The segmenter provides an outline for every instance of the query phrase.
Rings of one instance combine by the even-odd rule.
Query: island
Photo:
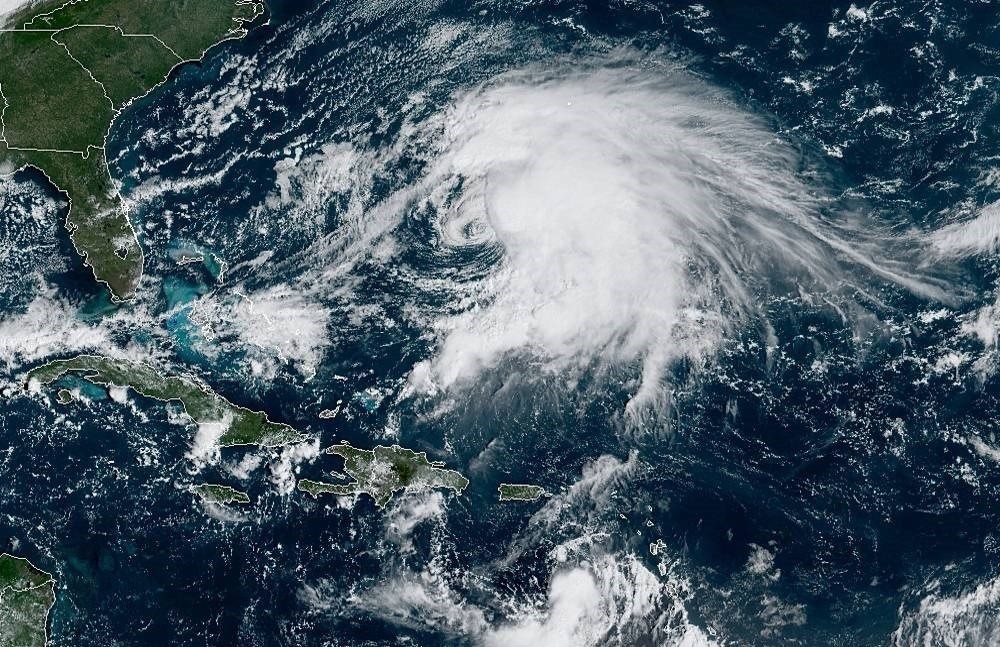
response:
[[[21,647],[45,647],[48,637],[48,617],[55,600],[55,581],[51,575],[34,567],[28,560],[3,553],[0,556],[0,646]]]
[[[146,364],[92,355],[81,355],[73,358],[53,361],[31,370],[26,378],[26,390],[35,391],[42,385],[50,385],[68,375],[75,375],[89,382],[106,388],[127,387],[142,396],[166,402],[173,401],[180,403],[187,415],[199,425],[210,425],[218,447],[249,445],[274,447],[302,442],[306,437],[288,425],[270,421],[265,413],[244,408],[230,402],[199,381],[192,378],[166,374],[162,370]],[[69,391],[63,389],[59,391],[60,401],[64,401]]]
[[[354,494],[354,490],[346,485],[311,480],[309,479],[302,479],[298,481],[297,489],[312,496],[312,497],[317,498],[322,494],[349,495]]]
[[[545,490],[541,486],[520,484],[511,484],[503,483],[498,488],[500,502],[513,501],[535,501],[545,494]]]
[[[192,487],[192,491],[204,501],[206,502],[225,505],[234,503],[239,504],[246,504],[250,503],[250,498],[247,494],[229,486],[205,483],[198,485]]]
[[[443,469],[444,463],[429,461],[425,452],[416,452],[396,445],[388,446],[377,446],[371,450],[362,450],[345,442],[325,449],[325,453],[339,456],[344,459],[344,472],[354,481],[342,484],[329,483],[304,479],[298,482],[298,489],[314,497],[324,494],[344,495],[367,494],[373,498],[377,507],[382,508],[397,491],[417,489],[446,488],[461,494],[469,484],[469,480],[457,471]]]
[[[108,167],[105,144],[113,122],[124,109],[165,81],[176,66],[201,59],[208,49],[224,41],[246,35],[246,25],[263,14],[263,3],[253,0],[42,0],[23,7],[0,23],[0,177],[28,167],[38,169],[70,202],[65,223],[75,248],[98,281],[107,285],[116,301],[131,298],[143,271],[143,252]]]

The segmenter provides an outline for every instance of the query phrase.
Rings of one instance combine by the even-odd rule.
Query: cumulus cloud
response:
[[[289,361],[302,373],[310,377],[315,372],[327,342],[326,329],[329,311],[296,289],[283,285],[277,285],[248,294],[238,293],[226,296],[206,295],[193,304],[190,314],[190,319],[200,327],[201,339],[194,342],[206,353],[228,340],[233,340],[248,352],[251,370],[266,377],[275,371],[274,361]]]
[[[319,438],[284,447],[278,459],[270,464],[271,480],[280,494],[286,495],[291,493],[295,487],[298,467],[301,463],[314,461],[320,454]]]
[[[397,625],[436,630],[466,636],[479,636],[489,626],[481,609],[465,601],[449,587],[447,582],[440,573],[430,570],[417,574],[408,574],[394,577],[384,583],[353,596],[351,602],[353,607],[373,614]]]
[[[291,211],[293,218],[297,220],[316,218],[326,214],[330,201],[340,194],[349,194],[352,187],[364,179],[365,171],[359,167],[360,155],[354,148],[343,144],[326,144],[316,153],[305,155],[298,149],[291,155],[275,162],[276,190],[267,196],[264,204],[271,209],[281,209],[285,212]]]
[[[412,552],[413,548],[411,536],[414,530],[425,521],[434,520],[443,521],[445,514],[445,496],[439,491],[427,490],[402,494],[396,502],[386,520],[387,537],[400,547],[402,552]]]
[[[196,470],[217,463],[220,457],[219,441],[229,429],[232,423],[233,415],[228,410],[220,420],[199,422],[189,450],[186,456],[193,464]]]
[[[952,596],[943,595],[939,590],[941,584],[936,582],[931,585],[932,590],[920,600],[916,609],[902,614],[900,623],[892,637],[892,644],[897,647],[920,644],[929,647],[944,647],[954,645],[992,645],[1000,643],[1000,617],[996,612],[1000,599],[1000,578],[993,578],[968,591]]]
[[[690,593],[686,580],[671,572],[663,580],[650,571],[634,556],[603,555],[589,564],[578,564],[556,572],[551,578],[545,604],[539,606],[528,596],[508,601],[507,621],[493,624],[483,608],[466,600],[449,586],[447,578],[431,569],[418,574],[402,575],[353,596],[350,602],[353,607],[397,625],[418,629],[440,631],[464,637],[483,647],[594,647],[601,645],[655,644],[690,647],[712,647],[717,644],[690,620],[685,604]],[[314,605],[321,607],[333,606],[323,595]]]
[[[602,616],[602,597],[593,576],[586,569],[573,569],[556,575],[552,581],[549,594],[549,609],[541,619],[530,619],[521,623],[499,629],[486,639],[486,644],[492,647],[533,647],[537,645],[547,645],[551,647],[577,647],[595,644],[603,635],[603,627],[599,620]]]
[[[51,355],[89,349],[102,348],[112,345],[107,327],[85,323],[76,317],[76,310],[69,303],[41,295],[31,302],[24,313],[6,317],[0,321],[0,359],[8,369]]]
[[[87,352],[98,353],[135,361],[146,361],[164,356],[161,350],[131,344],[125,348],[116,344],[122,333],[152,327],[152,321],[146,309],[140,306],[129,310],[121,310],[103,317],[99,323],[86,321],[79,316],[78,306],[56,296],[54,290],[46,290],[33,299],[23,312],[10,314],[0,319],[0,370],[12,374],[28,365],[53,356]]]
[[[588,647],[600,645],[615,645],[654,644],[678,647],[716,647],[717,643],[690,620],[685,604],[690,594],[688,581],[676,573],[666,572],[661,579],[650,571],[634,556],[601,555],[587,565],[577,566],[555,573],[550,582],[547,604],[544,611],[527,611],[515,622],[492,629],[481,638],[484,647],[529,647],[537,645],[556,647]]]

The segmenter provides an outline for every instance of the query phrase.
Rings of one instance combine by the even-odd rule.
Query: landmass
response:
[[[29,166],[40,170],[70,201],[66,224],[75,247],[97,280],[106,284],[117,301],[132,297],[143,270],[143,253],[107,165],[105,143],[114,119],[128,106],[168,79],[171,71],[183,63],[197,61],[215,44],[246,35],[245,25],[263,14],[263,4],[255,0],[41,0],[21,9],[0,24],[0,177]]]
[[[51,575],[34,567],[28,560],[3,553],[0,556],[0,647],[45,647],[48,637],[47,629],[49,612],[55,601],[55,581]]]
[[[97,356],[83,355],[74,358],[52,361],[28,372],[26,389],[37,390],[40,385],[50,385],[68,375],[75,375],[91,383],[107,388],[126,387],[143,396],[163,401],[175,401],[181,404],[186,414],[199,425],[211,425],[219,447],[243,445],[255,445],[271,447],[297,443],[307,438],[288,425],[270,421],[265,413],[246,409],[230,402],[199,381],[190,378],[167,374],[149,365]],[[64,389],[58,393],[61,401],[69,392]]]
[[[250,497],[245,493],[229,486],[205,483],[198,485],[192,487],[192,491],[203,500],[208,502],[222,504],[246,504],[250,503]]]
[[[348,486],[335,484],[307,479],[302,479],[298,481],[297,489],[310,495],[317,499],[322,494],[349,495],[353,494],[354,490]]]
[[[388,446],[377,446],[370,451],[356,448],[345,442],[328,448],[324,453],[338,455],[344,459],[344,472],[355,481],[343,484],[329,483],[304,479],[299,481],[298,489],[315,497],[324,494],[344,495],[367,494],[373,498],[377,507],[383,507],[396,492],[408,489],[433,488],[450,488],[460,495],[470,482],[457,471],[443,469],[443,463],[429,461],[426,454],[403,448],[398,445]]]
[[[503,483],[498,488],[500,502],[511,501],[535,501],[545,494],[544,488],[535,485],[515,484],[509,484]]]
[[[26,390],[35,392],[68,376],[73,376],[107,389],[119,387],[129,388],[142,396],[158,400],[179,402],[188,416],[198,424],[214,426],[217,435],[216,446],[256,445],[272,447],[296,443],[308,438],[288,425],[270,421],[265,414],[235,405],[193,378],[167,374],[147,364],[92,355],[81,355],[73,358],[52,361],[30,371],[26,378]],[[426,453],[413,451],[399,446],[377,446],[371,450],[358,449],[345,442],[325,449],[325,453],[339,456],[344,459],[344,475],[333,473],[333,477],[354,480],[347,483],[329,483],[304,479],[298,482],[298,489],[315,497],[322,494],[347,495],[366,494],[372,497],[378,507],[383,507],[395,493],[407,489],[430,488],[449,488],[461,494],[470,482],[457,471],[444,469],[444,463],[428,460]],[[249,503],[249,496],[228,486],[209,484],[194,486],[193,491],[203,499],[219,503]],[[73,391],[61,387],[57,392],[57,400],[63,404],[72,400]]]

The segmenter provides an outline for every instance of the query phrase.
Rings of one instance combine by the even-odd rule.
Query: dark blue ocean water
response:
[[[989,179],[998,146],[1000,18],[995,2],[881,2],[865,8],[843,3],[703,2],[271,2],[269,22],[177,72],[169,84],[136,103],[115,125],[107,152],[149,259],[139,302],[116,307],[92,284],[61,231],[55,194],[29,172],[14,178],[0,207],[21,216],[0,219],[5,280],[0,309],[10,339],[5,384],[46,358],[94,349],[61,324],[67,315],[102,343],[201,376],[224,396],[319,437],[321,446],[344,439],[362,447],[398,441],[464,472],[472,482],[464,496],[409,495],[385,512],[363,497],[353,506],[281,492],[270,465],[281,465],[281,450],[230,449],[198,474],[186,457],[193,433],[171,408],[136,398],[123,406],[98,391],[65,408],[7,386],[0,415],[0,543],[58,577],[52,645],[520,645],[495,629],[545,615],[552,577],[572,567],[590,569],[617,621],[580,644],[677,645],[688,626],[725,645],[997,645],[1000,463],[994,455],[998,385],[994,354],[967,327],[994,300],[997,266],[990,254],[934,262],[955,290],[945,301],[921,298],[890,284],[873,282],[857,327],[820,299],[757,292],[763,316],[730,334],[710,363],[678,360],[663,378],[671,385],[668,421],[637,433],[622,415],[636,384],[634,365],[612,376],[583,371],[571,382],[537,369],[529,351],[507,356],[454,397],[408,398],[406,383],[416,364],[433,356],[437,340],[414,310],[451,313],[456,297],[432,281],[487,273],[504,253],[493,244],[443,254],[418,204],[392,228],[396,253],[357,252],[344,232],[401,188],[418,182],[434,157],[400,135],[443,110],[461,93],[508,72],[553,61],[563,67],[624,51],[639,60],[671,60],[763,120],[797,151],[799,170],[843,204],[862,205],[880,230],[919,238],[996,200],[999,184]],[[289,344],[274,351],[238,322],[261,313],[241,306],[264,295],[298,327],[317,322],[294,295],[309,292],[325,342],[316,349]],[[355,190],[358,177],[324,166],[283,181],[280,160],[338,159],[323,146],[347,146],[380,159],[366,192]],[[207,510],[183,488],[201,481],[233,483],[255,499],[247,510]],[[539,483],[556,496],[537,504],[499,504],[494,495],[500,481]],[[622,611],[642,598],[640,568],[662,586],[642,614]],[[338,465],[330,458],[300,460],[298,475],[318,479]],[[241,459],[257,455],[263,464],[242,481],[233,474]],[[60,304],[50,317],[24,317],[41,302]],[[15,321],[36,327],[14,342]],[[180,255],[201,255],[205,262],[177,264]]]

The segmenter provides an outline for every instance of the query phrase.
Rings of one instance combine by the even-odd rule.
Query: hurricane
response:
[[[990,646],[1000,643],[1000,183],[996,7],[987,2],[802,2],[514,0],[221,0],[175,3],[116,0],[0,0],[0,83],[0,382],[0,645],[12,627],[33,646],[503,647]],[[142,254],[118,255],[108,241],[124,233]]]
[[[542,373],[575,373],[587,368],[607,371],[636,364],[642,373],[626,408],[634,420],[666,406],[665,374],[671,363],[683,360],[695,366],[708,361],[722,340],[739,326],[768,326],[761,304],[769,297],[806,293],[844,312],[877,305],[879,284],[889,284],[930,300],[951,300],[946,282],[919,266],[918,256],[928,244],[883,230],[859,206],[845,204],[817,178],[804,177],[804,154],[774,132],[769,124],[678,64],[619,55],[619,59],[565,68],[523,70],[503,76],[461,96],[414,135],[431,139],[432,156],[419,187],[408,189],[408,206],[433,226],[432,246],[442,264],[458,260],[476,266],[472,282],[467,271],[451,285],[458,311],[433,322],[441,341],[435,357],[415,367],[409,381],[416,392],[433,392],[461,386],[510,355],[527,354]]]

